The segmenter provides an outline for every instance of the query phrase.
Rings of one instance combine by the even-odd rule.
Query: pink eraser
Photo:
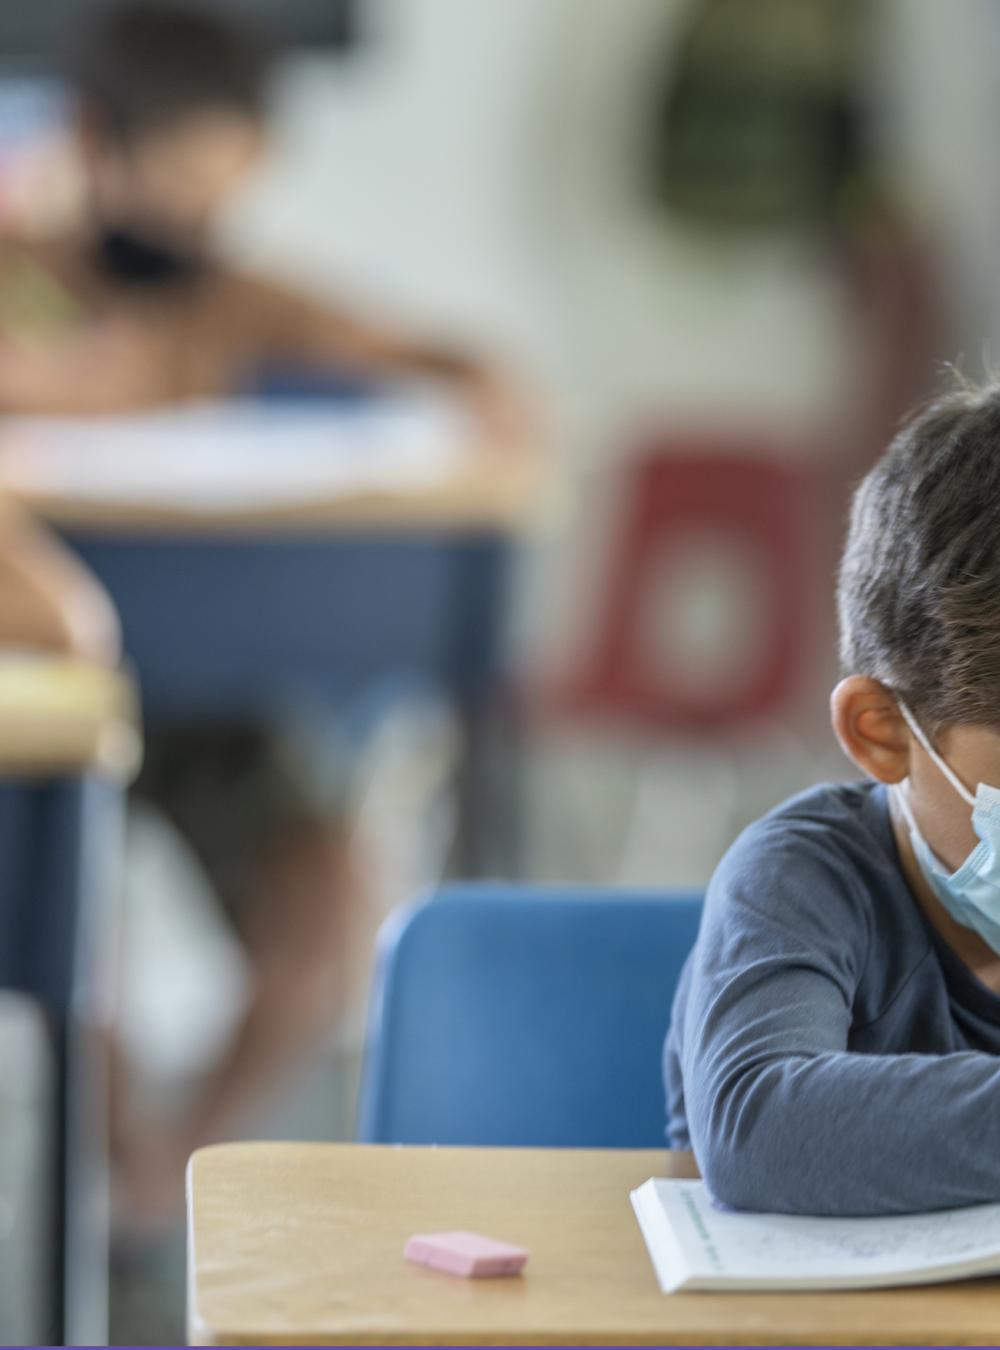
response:
[[[415,1235],[408,1240],[404,1249],[404,1257],[408,1260],[467,1277],[488,1277],[519,1274],[528,1260],[529,1252],[523,1248],[491,1239],[472,1232],[453,1231],[434,1234]]]

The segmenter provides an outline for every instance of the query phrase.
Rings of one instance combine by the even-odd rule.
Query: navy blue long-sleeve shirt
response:
[[[980,983],[932,929],[911,893],[900,866],[884,787],[867,783],[818,787],[793,799],[746,830],[725,856],[709,887],[700,935],[679,983],[664,1060],[670,1142],[677,1148],[693,1148],[709,1187],[720,1201],[742,1208],[823,1214],[872,1214],[948,1207],[1000,1198],[1000,998]]]

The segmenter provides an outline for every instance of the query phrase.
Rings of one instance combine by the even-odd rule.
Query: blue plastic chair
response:
[[[364,1142],[513,1146],[663,1147],[665,1121],[660,1054],[679,972],[698,932],[701,897],[545,888],[489,883],[450,886],[391,917],[381,930],[357,1133]]]

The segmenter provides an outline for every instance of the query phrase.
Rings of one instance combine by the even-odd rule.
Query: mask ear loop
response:
[[[904,816],[911,834],[921,836],[909,799],[908,793],[902,783],[893,783],[890,789]]]
[[[976,798],[935,749],[903,700],[897,694],[896,699],[897,705],[909,729],[935,765],[965,801],[971,806],[975,806]]]

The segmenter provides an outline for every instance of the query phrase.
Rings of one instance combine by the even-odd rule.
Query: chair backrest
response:
[[[664,733],[722,733],[778,714],[793,691],[801,669],[810,553],[802,522],[811,519],[812,480],[802,467],[783,459],[775,447],[704,439],[649,441],[624,465],[622,507],[595,600],[593,632],[576,668],[561,677],[543,699],[543,708],[557,720],[606,719],[636,723]],[[734,629],[732,654],[721,661],[716,677],[694,679],[680,656],[686,640],[683,632],[657,639],[649,620],[664,617],[663,592],[684,569],[690,548],[699,545],[716,553],[728,549],[741,577],[756,583],[748,598],[753,602],[752,643]]]
[[[678,975],[697,934],[701,897],[479,883],[451,886],[393,916],[383,928],[372,1002],[358,1132],[362,1141],[512,1146],[659,1147],[664,1145],[665,1114],[660,1055]]]

